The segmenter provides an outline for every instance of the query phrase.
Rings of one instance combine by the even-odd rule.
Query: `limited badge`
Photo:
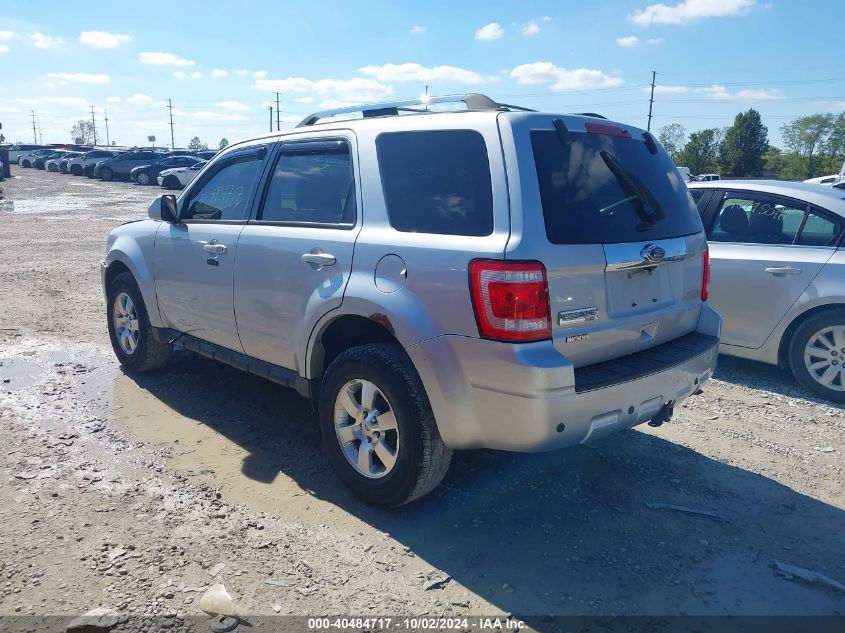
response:
[[[566,343],[585,341],[589,338],[589,334],[581,334],[583,335],[569,336],[564,339]]]

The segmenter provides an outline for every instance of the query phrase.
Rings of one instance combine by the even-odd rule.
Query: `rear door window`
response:
[[[695,204],[681,175],[664,150],[652,155],[643,140],[599,133],[569,133],[567,142],[562,142],[555,130],[532,130],[531,138],[547,236],[550,242],[556,244],[582,244],[636,242],[684,236],[702,231],[701,221]]]
[[[474,131],[460,130],[387,133],[380,135],[376,142],[383,189],[390,225],[398,231],[471,236],[489,236],[493,230],[493,211],[491,178],[486,145],[481,135]]]
[[[835,246],[838,242],[843,229],[843,221],[839,218],[834,218],[830,216],[821,214],[814,209],[811,209],[808,214],[800,233],[795,243],[799,245],[808,246],[819,246],[828,247]]]

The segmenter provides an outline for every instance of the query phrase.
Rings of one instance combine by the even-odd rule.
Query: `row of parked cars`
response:
[[[128,149],[69,147],[58,149],[54,147],[30,149],[20,148],[10,151],[10,160],[16,161],[18,166],[105,180],[128,180],[141,185],[157,184],[168,189],[181,189],[189,183],[202,167],[217,152],[213,151],[194,152],[187,150],[164,151],[145,149]]]

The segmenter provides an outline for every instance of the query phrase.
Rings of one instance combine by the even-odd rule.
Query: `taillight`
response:
[[[710,269],[709,249],[705,248],[703,255],[703,269],[702,273],[701,298],[702,301],[707,301],[709,297]]]
[[[512,262],[497,260],[473,260],[469,266],[470,286],[473,306],[480,335],[485,338],[507,341],[533,341],[551,338],[551,320],[545,267],[539,262]]]

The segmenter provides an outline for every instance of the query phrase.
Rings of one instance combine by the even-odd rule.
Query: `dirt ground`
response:
[[[353,499],[333,477],[321,454],[312,407],[292,391],[183,352],[166,370],[140,376],[122,372],[108,344],[98,269],[108,231],[126,219],[142,217],[158,189],[15,168],[0,206],[0,429],[6,445],[0,463],[0,615],[76,615],[102,605],[127,615],[196,616],[204,588],[222,582],[246,614],[445,615],[845,615],[845,592],[776,571],[774,563],[797,565],[845,584],[845,409],[812,397],[776,368],[722,357],[714,380],[677,410],[675,419],[657,430],[643,426],[597,444],[536,456],[484,451],[457,454],[445,483],[425,499],[395,511],[375,510]],[[708,513],[682,512],[661,503]]]

